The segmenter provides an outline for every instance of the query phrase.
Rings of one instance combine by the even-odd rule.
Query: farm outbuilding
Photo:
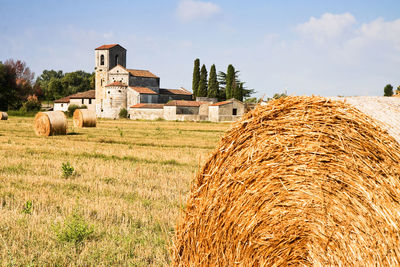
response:
[[[77,93],[54,101],[54,106],[53,110],[56,111],[64,111],[64,112],[68,110],[69,105],[75,105],[79,106],[86,105],[87,109],[95,111],[95,90],[87,90],[89,91],[81,92]]]
[[[208,116],[210,121],[214,122],[229,121],[235,121],[242,117],[245,111],[245,107],[243,103],[240,101],[232,98],[228,100],[211,104],[209,107],[209,112]]]
[[[167,120],[193,121],[207,120],[208,116],[208,107],[210,104],[206,102],[193,101],[179,100],[173,100],[164,105],[164,118]]]

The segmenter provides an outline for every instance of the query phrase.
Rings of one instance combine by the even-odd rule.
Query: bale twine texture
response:
[[[348,104],[319,97],[288,97],[283,99],[275,100],[248,113],[226,133],[211,156],[197,175],[185,210],[178,225],[172,250],[172,264],[176,266],[285,266],[289,265],[324,266],[375,266],[400,265],[400,145],[382,129],[380,124]]]
[[[36,114],[34,121],[34,130],[36,135],[40,136],[61,135],[65,135],[67,132],[67,119],[65,115],[62,111],[51,111],[49,112],[40,112]]]
[[[81,127],[79,128],[86,127],[96,127],[96,123],[97,123],[96,119],[96,115],[95,111],[90,110],[86,109],[77,109],[74,111],[73,118],[73,123],[74,127]]]
[[[8,114],[5,112],[0,112],[0,120],[8,120]]]

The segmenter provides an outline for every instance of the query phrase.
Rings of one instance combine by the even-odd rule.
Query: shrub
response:
[[[74,112],[75,112],[75,110],[79,108],[79,106],[74,104],[72,104],[68,106],[68,116],[72,117]]]
[[[128,113],[127,109],[123,108],[122,108],[119,113],[119,117],[122,118],[127,118],[128,117]]]
[[[70,164],[69,162],[65,162],[67,163],[62,163],[62,175],[64,178],[68,178],[74,174],[74,169]]]
[[[56,224],[54,228],[58,241],[63,242],[73,243],[77,246],[83,243],[87,239],[94,233],[94,226],[89,224],[78,210],[75,209],[65,220],[63,224]]]
[[[384,88],[384,96],[392,96],[393,94],[393,86],[391,84],[387,84]]]
[[[24,102],[22,108],[21,106],[21,111],[25,112],[34,111],[39,111],[41,108],[41,104],[36,95],[29,95],[26,102]]]

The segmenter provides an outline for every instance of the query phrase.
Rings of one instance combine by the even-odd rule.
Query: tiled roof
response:
[[[89,90],[85,92],[81,92],[70,96],[71,99],[95,99],[95,90]]]
[[[55,100],[54,103],[69,103],[70,101],[70,96],[66,96],[68,97],[65,97]]]
[[[192,95],[192,93],[186,90],[182,89],[160,89],[159,92],[160,94],[169,95]]]
[[[68,96],[55,100],[54,103],[69,103],[70,101],[70,99],[95,99],[95,90],[87,90],[89,91],[81,92]]]
[[[165,106],[180,106],[191,107],[195,107],[199,106],[203,104],[206,104],[206,102],[195,101],[179,100],[172,100],[165,104]]]
[[[107,87],[114,86],[118,86],[127,87],[127,85],[121,82],[117,81],[114,82],[107,85],[105,86]]]
[[[114,47],[118,45],[119,44],[110,44],[108,45],[103,45],[99,47],[98,47],[94,50],[107,50]]]
[[[151,71],[145,70],[128,69],[126,70],[132,75],[138,77],[155,78],[159,78],[159,77],[150,72]]]
[[[141,94],[157,94],[157,93],[149,88],[145,87],[128,87],[130,88]]]
[[[140,108],[157,109],[162,109],[164,105],[165,104],[156,104],[144,103],[141,103],[134,105],[129,108]]]
[[[212,106],[219,106],[232,103],[234,101],[230,100],[226,100],[226,101],[219,102],[209,105]]]

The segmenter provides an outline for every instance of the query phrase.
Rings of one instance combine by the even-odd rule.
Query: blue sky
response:
[[[161,77],[161,87],[176,88],[182,86],[190,90],[194,58],[198,58],[209,68],[214,62],[218,70],[226,71],[227,64],[233,64],[241,73],[240,78],[257,91],[257,96],[270,96],[275,93],[286,91],[290,94],[303,95],[381,95],[386,84],[400,85],[400,1],[309,1],[305,0],[269,1],[202,1],[192,0],[162,1],[128,1],[78,0],[62,1],[38,0],[34,1],[0,0],[0,61],[10,58],[24,60],[37,75],[45,69],[63,70],[67,72],[81,69],[90,72],[94,70],[94,48],[103,44],[118,43],[127,49],[127,67],[150,70]]]

